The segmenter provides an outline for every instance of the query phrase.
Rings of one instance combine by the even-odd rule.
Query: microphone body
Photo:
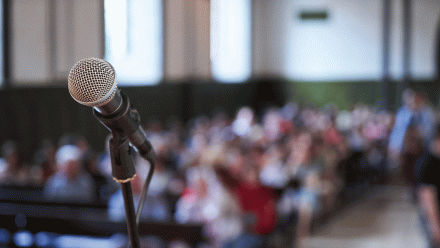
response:
[[[144,131],[140,125],[140,115],[134,107],[127,96],[118,90],[114,98],[105,105],[98,107],[94,107],[94,114],[97,119],[111,131],[114,130],[118,132],[122,136],[127,137],[132,144],[134,146],[141,156],[148,160],[153,159],[154,155],[153,149],[151,144],[147,139]]]
[[[155,157],[154,151],[151,144],[147,139],[145,133],[140,124],[140,118],[139,114],[130,101],[128,97],[119,90],[116,85],[115,74],[113,67],[107,62],[103,60],[95,58],[82,59],[74,65],[69,74],[68,83],[69,91],[74,100],[81,104],[88,106],[93,107],[95,117],[105,126],[111,131],[115,131],[120,135],[127,138],[136,149],[142,157],[151,162]]]

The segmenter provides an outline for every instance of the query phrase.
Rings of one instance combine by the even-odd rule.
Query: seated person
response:
[[[203,224],[203,233],[207,241],[214,247],[223,247],[227,242],[238,237],[243,231],[243,224],[241,218],[240,208],[234,196],[230,194],[220,185],[218,184],[218,180],[213,172],[207,168],[197,167],[193,167],[187,170],[186,177],[187,185],[177,203],[176,206],[175,218],[176,222],[183,224]]]
[[[14,186],[24,185],[28,184],[30,180],[29,171],[25,167],[20,164],[20,160],[17,147],[15,142],[11,141],[8,141],[3,144],[1,148],[1,152],[2,158],[0,158],[0,184],[5,185],[16,185]]]
[[[70,145],[65,145],[58,150],[56,156],[57,168],[57,172],[50,177],[45,184],[44,187],[43,193],[46,200],[62,202],[88,203],[94,201],[94,194],[95,190],[93,180],[90,175],[83,170],[80,160],[82,155],[80,150],[76,146]]]
[[[238,177],[234,176],[226,166],[217,163],[214,168],[217,175],[220,179],[225,187],[229,189],[232,194],[236,197],[241,208],[245,231],[237,238],[228,242],[227,247],[264,247],[267,236],[271,234],[275,228],[277,215],[276,208],[277,193],[272,189],[261,184],[258,177],[259,173],[259,169],[254,164],[246,164]]]

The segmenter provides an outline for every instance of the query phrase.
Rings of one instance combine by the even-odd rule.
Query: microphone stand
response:
[[[109,141],[110,145],[110,152],[112,167],[112,174],[115,181],[121,184],[127,223],[127,228],[130,241],[132,248],[140,248],[138,229],[136,222],[136,217],[133,199],[133,194],[131,184],[131,182],[136,175],[132,153],[134,149],[129,145],[129,141],[127,138],[120,135],[114,130],[112,130],[113,138]]]

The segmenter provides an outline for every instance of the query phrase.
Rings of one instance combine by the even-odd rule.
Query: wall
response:
[[[12,59],[12,70],[13,79],[19,85],[28,84],[35,81],[42,82],[46,82],[50,77],[50,45],[49,14],[49,1],[35,1],[19,0],[13,1],[12,8],[12,49],[11,53]]]
[[[43,0],[39,1],[16,0],[12,2],[12,11],[11,21],[13,25],[12,32],[11,60],[13,69],[12,76],[13,85],[47,85],[64,83],[73,64],[81,59],[89,57],[103,57],[103,0]],[[165,79],[176,80],[189,77],[205,79],[210,78],[209,61],[209,1],[205,0],[186,1],[180,0],[165,0],[164,5],[164,29],[166,41],[164,49],[165,53]]]
[[[379,80],[382,75],[382,0],[316,0],[312,1],[304,0],[254,0],[253,21],[254,26],[253,57],[254,72],[256,75],[267,74],[283,75],[292,80],[299,81],[350,81]],[[430,0],[412,0],[411,67],[412,76],[417,79],[433,78],[435,74],[436,32],[440,15],[440,1]],[[392,0],[391,29],[391,73],[392,79],[401,80],[403,75],[403,35],[402,0]],[[317,11],[326,10],[328,14],[328,20],[300,20],[299,15],[303,10],[310,11]]]
[[[12,35],[11,54],[12,80],[14,85],[20,86],[27,85],[49,85],[54,81],[62,80],[64,84],[68,73],[75,62],[83,58],[92,56],[101,57],[103,48],[102,39],[102,2],[98,0],[42,0],[38,1],[14,0],[11,5],[12,11],[11,20],[12,26],[11,31]]]
[[[253,0],[252,19],[253,27],[252,54],[253,76],[258,77],[270,75],[285,77],[294,81],[342,81],[377,80],[381,79],[382,47],[382,0],[316,0],[312,1],[300,0]],[[65,85],[68,72],[74,63],[83,58],[92,56],[103,57],[103,0],[43,0],[37,1],[13,0],[11,20],[12,25],[11,64],[13,85]],[[179,82],[191,78],[206,80],[211,80],[209,45],[209,0],[164,0],[164,82]],[[417,79],[431,78],[435,76],[435,34],[440,14],[440,1],[432,0],[413,0],[413,18],[411,59],[411,69],[413,76]],[[394,80],[401,80],[403,72],[402,52],[403,48],[402,0],[392,0],[391,73]],[[301,21],[297,15],[303,10],[323,10],[328,10],[329,18],[325,21]]]
[[[164,58],[165,80],[169,80],[174,81],[189,78],[209,79],[211,75],[209,67],[210,62],[209,57],[209,0],[195,0],[191,1],[183,0],[164,0],[164,25],[165,39]]]
[[[285,50],[286,50],[288,40],[287,33],[290,20],[290,1],[284,0],[269,0],[265,1],[259,0],[253,0],[252,15],[252,22],[253,26],[252,35],[253,36],[252,41],[253,51],[252,56],[253,74],[257,76],[270,75],[284,75],[284,66],[286,58]]]
[[[440,16],[440,1],[434,0],[417,0],[419,1],[414,1],[412,15],[414,18],[411,37],[412,41],[412,47],[411,52],[412,60],[411,69],[412,73],[415,78],[426,78],[436,74],[435,69],[435,58],[437,41],[436,40],[437,36],[436,31],[439,26]],[[401,71],[399,71],[396,75],[401,75]]]

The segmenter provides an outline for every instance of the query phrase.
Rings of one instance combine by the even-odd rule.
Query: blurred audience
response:
[[[181,224],[202,224],[207,243],[200,247],[306,247],[308,237],[322,217],[358,197],[372,185],[388,182],[391,171],[400,170],[411,187],[415,201],[422,206],[422,216],[433,243],[440,241],[439,223],[432,213],[438,190],[437,185],[430,176],[435,169],[434,161],[440,156],[440,134],[435,135],[438,122],[433,108],[424,94],[407,89],[402,96],[403,106],[395,113],[380,111],[362,104],[357,104],[350,110],[339,111],[333,104],[320,108],[289,103],[281,108],[271,107],[259,114],[247,106],[241,107],[231,119],[226,112],[216,111],[212,117],[199,116],[185,124],[173,116],[163,125],[159,120],[153,119],[144,127],[157,155],[156,165],[142,214],[142,220],[164,222],[174,221]],[[38,181],[44,185],[44,195],[48,200],[69,201],[88,203],[97,202],[107,204],[109,219],[122,222],[125,218],[123,198],[119,186],[112,178],[110,157],[107,138],[105,151],[98,157],[84,136],[68,134],[59,139],[58,148],[48,140],[44,141],[35,156],[35,166],[21,166],[15,142],[3,143],[0,165],[0,183],[20,185]],[[132,182],[135,204],[139,201],[143,185],[150,164],[139,157],[135,157],[137,176]]]

